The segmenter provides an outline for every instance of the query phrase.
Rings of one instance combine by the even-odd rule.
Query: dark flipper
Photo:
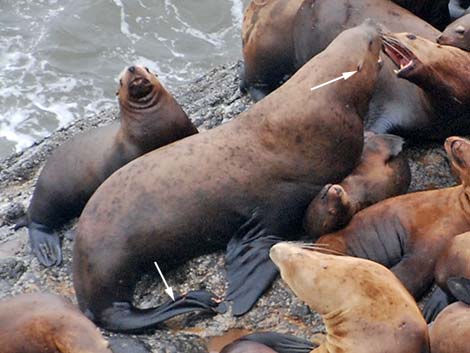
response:
[[[47,267],[58,265],[62,262],[62,255],[60,237],[49,228],[39,223],[31,222],[29,225],[29,236],[33,254],[37,257],[40,263]]]
[[[447,280],[447,285],[450,291],[455,298],[460,301],[470,306],[470,279],[462,277],[452,277]]]
[[[295,336],[283,334],[272,332],[263,332],[261,333],[256,333],[245,336],[239,339],[241,340],[245,340],[257,342],[265,345],[269,347],[275,351],[279,353],[308,353],[318,346],[305,339],[300,338]]]
[[[432,294],[431,297],[425,305],[423,309],[423,315],[427,323],[431,323],[443,309],[456,299],[451,298],[440,288],[436,288]]]
[[[127,333],[140,333],[147,329],[154,328],[159,324],[175,316],[196,311],[216,314],[226,312],[226,305],[213,294],[206,291],[201,290],[197,291],[191,291],[184,295],[176,295],[174,303],[171,299],[159,307],[148,309],[137,309],[128,302],[114,303],[112,307],[104,310],[99,320],[98,324],[109,331]]]
[[[275,244],[283,240],[279,237],[267,234],[267,230],[260,221],[261,217],[259,211],[255,211],[253,215],[240,229],[230,241],[227,247],[226,261],[227,275],[229,284],[228,289],[227,299],[233,301],[233,313],[236,317],[242,315],[249,311],[259,298],[271,284],[278,274],[278,270],[269,257],[269,249]]]

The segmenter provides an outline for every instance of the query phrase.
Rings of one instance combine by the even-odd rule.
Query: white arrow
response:
[[[356,73],[359,71],[353,71],[351,72],[345,72],[339,77],[331,80],[322,84],[315,86],[311,88],[311,91],[313,91],[317,89],[325,86],[332,83],[342,79],[346,80],[348,79]]]
[[[154,263],[163,281],[166,288],[165,291],[170,297],[173,301],[175,301],[173,291],[171,287],[169,287],[158,265],[156,261]]]

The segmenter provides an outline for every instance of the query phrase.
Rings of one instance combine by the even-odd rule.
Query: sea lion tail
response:
[[[186,295],[179,295],[175,296],[175,300],[169,300],[160,306],[154,308],[144,309],[138,309],[128,302],[113,303],[112,307],[104,310],[100,318],[98,319],[100,326],[110,331],[124,333],[140,333],[147,329],[154,328],[161,323],[176,316],[187,313],[196,311],[214,314],[227,312],[226,304],[214,294],[210,292],[202,290],[188,292]]]
[[[319,346],[309,341],[292,335],[283,334],[272,332],[261,332],[248,335],[240,338],[239,341],[243,340],[256,342],[264,345],[269,347],[275,351],[279,353],[308,353]]]
[[[53,230],[46,226],[32,221],[29,225],[29,236],[33,254],[38,258],[38,261],[46,267],[57,266],[62,262],[62,255],[60,238]]]
[[[432,294],[430,299],[428,300],[423,309],[423,315],[427,323],[431,323],[444,308],[452,302],[451,298],[440,288],[436,288],[436,289]]]
[[[447,280],[447,285],[452,295],[457,299],[465,304],[470,305],[470,279],[462,277],[452,277]]]

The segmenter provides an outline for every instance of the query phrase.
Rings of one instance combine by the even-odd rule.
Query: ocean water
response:
[[[196,78],[212,67],[225,62],[241,58],[241,40],[240,36],[243,10],[250,0],[0,0],[0,159],[25,148],[78,118],[88,116],[117,105],[115,94],[118,83],[117,77],[124,67],[135,63],[145,65],[157,73],[164,84],[171,90]]]

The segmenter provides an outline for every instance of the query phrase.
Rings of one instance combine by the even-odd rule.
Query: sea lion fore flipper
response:
[[[425,305],[423,309],[423,315],[427,323],[431,323],[443,309],[449,305],[453,301],[442,289],[438,287],[434,291],[431,296],[431,297]]]
[[[452,295],[460,301],[470,306],[470,279],[462,277],[452,277],[447,280],[447,285]]]
[[[239,316],[244,314],[251,309],[258,299],[270,285],[279,273],[269,257],[269,251],[272,245],[283,240],[280,237],[269,235],[261,220],[261,211],[257,208],[250,219],[240,227],[239,231],[234,235],[228,244],[226,256],[226,264],[228,283],[228,290],[227,299],[233,301],[233,315]]]
[[[32,221],[29,226],[29,235],[32,251],[36,256],[41,264],[47,267],[50,267],[54,265],[59,265],[62,261],[62,255],[60,237],[49,228],[41,224]]]
[[[318,346],[305,339],[300,338],[292,335],[283,334],[272,332],[262,332],[248,335],[239,339],[257,342],[265,345],[271,348],[275,351],[279,353],[308,353]]]
[[[100,320],[106,329],[117,332],[134,333],[139,333],[148,328],[152,328],[165,321],[178,315],[195,311],[202,311],[210,313],[224,313],[227,306],[212,293],[201,290],[188,292],[186,295],[176,295],[175,301],[169,300],[165,303],[155,308],[145,309],[140,309],[133,307],[129,302],[113,303],[113,307],[104,310]]]

